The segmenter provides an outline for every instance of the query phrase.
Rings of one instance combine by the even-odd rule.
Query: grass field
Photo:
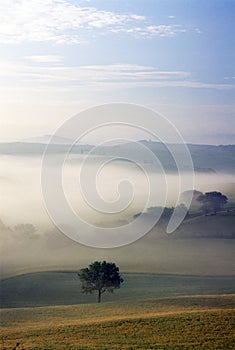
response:
[[[103,294],[103,304],[96,303],[96,295],[81,295],[79,280],[77,272],[57,271],[25,274],[0,281],[2,309],[0,309],[2,342],[1,346],[2,350],[104,350],[112,349],[117,350],[164,349],[181,350],[192,349],[225,350],[234,349],[235,343],[234,326],[233,322],[235,314],[234,281],[234,276],[196,276],[174,275],[140,274],[122,274],[124,281],[123,286],[113,294]]]
[[[1,309],[2,331],[2,349],[7,350],[19,349],[41,350],[60,349],[66,350],[91,349],[119,349],[196,349],[227,350],[235,348],[233,321],[235,315],[234,308],[234,298],[231,294],[222,296],[203,296],[168,298],[120,302],[109,302],[101,304],[94,304],[16,309]]]
[[[81,295],[79,278],[76,271],[70,272],[59,272],[44,272],[27,274],[18,276],[0,281],[1,303],[1,307],[29,307],[53,305],[65,305],[96,302],[96,295]],[[122,287],[114,292],[114,294],[106,293],[102,296],[104,301],[117,301],[152,298],[156,298],[185,295],[214,294],[230,294],[234,293],[234,276],[197,276],[175,275],[143,274],[126,274],[122,274],[124,281]]]

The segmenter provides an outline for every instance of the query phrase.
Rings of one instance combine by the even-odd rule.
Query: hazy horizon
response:
[[[205,145],[217,146],[230,145],[235,145],[235,134],[222,134],[220,135],[204,135],[189,137],[185,137],[184,140],[186,144]],[[20,139],[18,138],[13,139],[11,138],[4,140],[0,140],[0,143],[12,143],[16,142],[35,143],[48,143],[50,138],[54,135],[47,134],[41,135],[36,134],[33,136],[28,134],[28,137]],[[83,144],[87,144],[96,145],[100,143],[100,139],[98,140],[94,138],[88,139],[84,138],[82,143],[81,140],[79,143]],[[144,140],[148,141],[157,142],[162,142],[159,140],[155,140],[150,138],[146,139],[140,137],[136,137],[135,141],[139,142]],[[70,143],[70,138],[65,138],[61,134],[61,136],[57,135],[62,139],[64,138],[64,141],[68,140]],[[61,141],[57,143],[67,143]]]
[[[41,1],[39,6],[36,0],[29,2],[21,0],[7,4],[3,2],[0,6],[1,19],[0,38],[1,111],[0,130],[0,140],[5,141],[17,140],[39,135],[52,134],[72,116],[94,106],[116,102],[139,104],[162,114],[177,128],[185,141],[194,143],[219,144],[234,143],[235,118],[234,51],[234,0],[228,0],[224,3],[218,0],[200,1],[196,0],[164,1],[151,0],[146,3],[142,0],[131,2],[115,1],[83,0],[76,2],[69,0],[60,1],[56,0]],[[86,136],[89,142],[98,142],[94,138]],[[133,132],[131,136],[141,140],[137,133]]]

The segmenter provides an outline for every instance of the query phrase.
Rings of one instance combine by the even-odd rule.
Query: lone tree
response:
[[[197,199],[198,201],[202,203],[202,206],[205,212],[205,214],[209,212],[207,211],[214,211],[212,212],[216,215],[218,211],[220,211],[224,206],[227,203],[228,199],[227,197],[219,192],[213,191],[215,192],[208,192],[199,196]]]
[[[101,262],[95,261],[86,268],[81,269],[78,275],[80,279],[82,286],[81,285],[82,293],[93,293],[94,291],[98,291],[98,302],[101,303],[101,295],[107,291],[113,293],[115,288],[120,288],[120,286],[123,281],[119,273],[119,269],[114,263],[110,263],[105,261]]]

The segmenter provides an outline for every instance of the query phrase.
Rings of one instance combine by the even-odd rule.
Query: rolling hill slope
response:
[[[223,350],[234,350],[233,324],[234,310],[234,296],[198,296],[191,298],[186,297],[182,298],[158,299],[139,301],[84,305],[69,306],[3,310],[1,311],[2,329],[2,350],[20,349],[35,350],[47,350],[51,349],[64,350],[95,350],[119,350],[156,349],[166,350],[186,349]]]
[[[81,294],[80,286],[80,282],[76,271],[52,271],[50,272],[41,272],[17,276],[0,281],[1,299],[1,306],[5,308],[10,307],[18,308],[55,305],[66,305],[96,302],[98,296],[94,295],[87,295]],[[234,292],[234,276],[195,276],[173,275],[141,274],[129,274],[123,273],[124,282],[121,288],[112,293],[105,293],[102,297],[104,302],[111,301],[138,300],[143,300],[147,298],[156,298],[204,294],[230,294]]]
[[[191,154],[195,170],[199,172],[214,173],[214,172],[235,173],[235,145],[217,146],[188,144],[188,148]],[[145,163],[145,151],[141,152],[140,147],[136,148],[136,143],[132,142],[113,146],[98,147],[93,153],[95,155],[100,155],[108,157],[112,156],[135,159]],[[11,143],[0,143],[0,154],[7,155],[20,155],[24,156],[35,155],[42,155],[47,145],[42,143],[18,142],[13,142]],[[165,170],[176,171],[177,169],[174,159],[168,149],[167,146],[159,142],[146,141],[138,141],[138,143],[150,149],[158,158],[162,164]],[[68,145],[61,143],[50,145],[49,152],[53,154],[58,153],[63,153],[68,151]],[[76,145],[69,151],[73,154],[78,154],[90,152],[93,146],[89,145]],[[180,144],[172,144],[171,146],[176,154],[180,155],[183,150]],[[187,170],[187,166],[185,163],[185,170]]]

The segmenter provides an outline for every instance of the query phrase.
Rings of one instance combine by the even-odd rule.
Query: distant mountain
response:
[[[211,168],[219,172],[224,172],[235,173],[235,145],[225,145],[215,146],[205,145],[201,145],[187,144],[192,157],[195,168]]]
[[[72,140],[71,139],[59,136],[53,136],[53,138],[52,140],[52,135],[45,135],[41,136],[24,139],[21,141],[19,142],[28,143],[34,143],[47,144],[52,141],[54,145],[55,144],[72,144]]]
[[[235,145],[217,146],[207,145],[187,144],[193,161],[195,171],[205,173],[226,172],[235,173]],[[113,146],[98,148],[96,152],[97,154],[111,156],[119,156],[132,158],[141,160],[143,163],[147,162],[145,149],[137,148],[134,142],[129,143]],[[144,140],[138,142],[147,148],[148,148],[157,156],[165,170],[173,171],[177,171],[177,166],[173,157],[166,144]],[[181,144],[169,144],[174,151],[184,163],[183,156],[184,149]],[[188,171],[187,164],[181,165]]]
[[[43,154],[48,144],[44,143],[28,142],[13,142],[9,143],[0,143],[0,154],[8,155],[27,156],[39,156]],[[71,150],[70,149],[70,143],[68,144],[63,144],[51,143],[49,147],[48,152],[52,154],[56,154],[66,153]],[[73,154],[80,154],[89,152],[89,150],[93,148],[92,147],[91,145],[76,145],[72,147],[71,152]]]
[[[93,155],[96,155],[108,157],[115,157],[121,159],[128,159],[142,163],[148,164],[150,161],[149,157],[146,158],[146,148],[150,149],[152,152],[159,160],[166,171],[177,171],[177,166],[173,157],[166,144],[150,141],[143,140],[138,142],[138,146],[136,142],[132,142],[109,146],[103,146],[92,149],[95,146],[89,145],[77,144],[70,150],[67,146],[71,144],[70,140],[62,137],[54,138],[54,139],[48,150],[52,154],[68,152],[69,150],[71,154],[85,154],[91,151]],[[217,172],[235,174],[235,145],[218,146],[206,145],[188,144],[188,148],[191,154],[195,171],[209,174]],[[24,142],[0,143],[0,154],[15,155],[42,155],[46,148],[47,143],[39,142],[36,143],[36,139],[34,137],[34,142]],[[184,165],[183,148],[181,144],[169,144],[174,153],[181,159],[182,166],[186,172],[189,169],[186,163]],[[46,135],[39,138],[40,141],[49,140],[50,135]],[[141,145],[146,147],[138,147]]]

